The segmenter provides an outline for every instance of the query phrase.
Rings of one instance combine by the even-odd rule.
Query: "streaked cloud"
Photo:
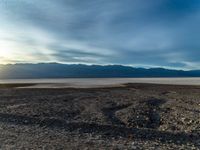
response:
[[[0,50],[0,63],[5,62],[48,62],[77,63],[100,64],[122,64],[127,65],[152,67],[156,66],[172,68],[195,69],[200,69],[199,65],[200,61],[199,57],[200,51],[200,32],[199,28],[200,20],[200,0],[137,0],[87,0],[83,1],[79,0],[34,0],[30,1],[24,0],[0,0],[0,39],[1,43]],[[7,51],[6,55],[1,51]]]

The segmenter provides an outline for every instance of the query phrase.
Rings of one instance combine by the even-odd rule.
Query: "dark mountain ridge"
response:
[[[98,65],[92,65],[74,64],[70,64],[48,63],[40,63],[38,64],[16,64],[0,65],[0,79],[12,79],[45,78],[113,78],[122,77],[126,78],[131,77],[200,77],[200,70],[182,71],[184,70],[174,70],[162,68],[152,68],[148,69],[142,68],[134,68],[129,66],[115,65],[108,65],[104,66]]]

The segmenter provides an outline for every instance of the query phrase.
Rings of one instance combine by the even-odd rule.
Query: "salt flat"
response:
[[[0,84],[25,84],[23,83],[31,84],[36,84],[34,85],[25,87],[28,88],[66,88],[70,87],[79,88],[87,88],[104,87],[123,86],[124,84],[131,83],[145,83],[160,84],[179,85],[200,85],[200,78],[65,78],[61,79],[14,79],[0,80]]]

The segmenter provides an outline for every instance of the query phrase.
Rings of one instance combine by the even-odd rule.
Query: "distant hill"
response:
[[[117,65],[109,65],[105,66],[95,65],[79,65],[74,64],[70,65],[54,63],[41,63],[39,64],[28,64],[0,65],[0,79],[16,79],[37,78],[99,78],[120,77],[200,77],[200,70],[185,71],[181,70],[172,70],[161,68],[152,68],[148,69],[142,68],[135,68],[127,66]]]

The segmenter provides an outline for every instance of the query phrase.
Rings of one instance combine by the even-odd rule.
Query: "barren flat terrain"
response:
[[[23,85],[28,84],[30,85],[24,87],[28,88],[92,88],[103,87],[107,87],[124,86],[124,84],[131,83],[143,83],[158,84],[177,85],[200,85],[200,78],[65,78],[61,79],[63,78],[58,79],[56,78],[54,79],[14,79],[0,80],[0,84],[9,84],[7,83],[13,84],[13,83],[18,84],[22,84]]]
[[[1,149],[76,149],[166,149],[200,149],[200,86],[184,85],[167,85],[134,83],[118,87],[92,88],[81,88],[83,89],[73,88],[15,88],[19,86],[34,86],[32,85],[4,84],[0,86],[0,145]]]

